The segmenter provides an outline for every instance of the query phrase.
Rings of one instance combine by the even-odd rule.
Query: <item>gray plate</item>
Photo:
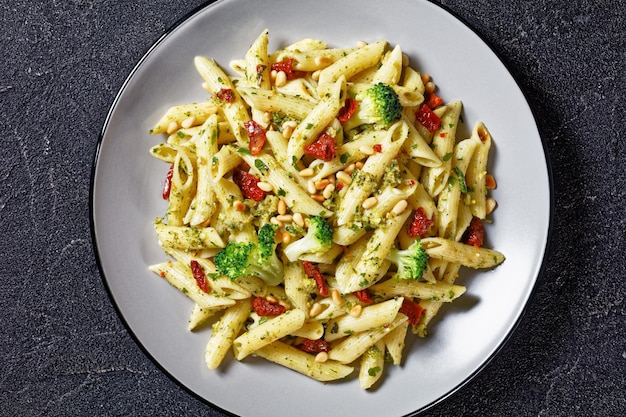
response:
[[[201,398],[230,413],[255,417],[282,415],[321,416],[332,410],[334,415],[399,416],[422,410],[452,393],[479,371],[502,345],[519,320],[541,269],[550,226],[550,185],[545,152],[530,108],[514,79],[489,47],[468,27],[446,11],[426,1],[387,0],[345,1],[319,0],[315,2],[232,0],[222,0],[197,11],[164,35],[142,59],[123,86],[104,125],[92,180],[92,224],[99,264],[114,305],[136,340],[166,373]],[[355,379],[325,385],[278,366],[250,357],[240,364],[231,358],[217,371],[209,371],[204,364],[204,349],[211,331],[189,332],[186,327],[192,303],[148,270],[148,265],[165,260],[152,229],[152,218],[163,215],[166,206],[159,194],[167,166],[149,156],[148,149],[163,138],[149,136],[148,130],[169,106],[206,99],[192,61],[195,54],[213,57],[225,68],[231,59],[241,58],[253,40],[265,27],[270,30],[271,50],[306,37],[320,38],[335,47],[352,46],[359,40],[371,42],[382,38],[401,46],[410,57],[412,66],[432,75],[444,100],[461,99],[464,103],[465,132],[477,119],[485,122],[494,139],[491,170],[499,185],[492,195],[500,203],[488,228],[488,245],[507,254],[505,263],[493,271],[477,273],[465,270],[458,281],[469,288],[465,295],[441,311],[425,340],[410,337],[403,366],[389,367],[383,382],[373,391],[363,392]]]

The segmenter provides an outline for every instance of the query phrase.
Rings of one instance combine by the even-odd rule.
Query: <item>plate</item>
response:
[[[496,55],[471,29],[447,11],[427,1],[386,0],[297,2],[282,0],[261,3],[251,0],[220,0],[194,12],[159,39],[136,66],[121,89],[104,124],[93,171],[91,211],[95,247],[104,282],[123,321],[144,351],[170,376],[201,399],[231,414],[258,417],[280,415],[319,416],[332,409],[334,415],[400,416],[418,412],[449,396],[478,372],[500,348],[519,320],[541,270],[550,227],[550,182],[544,148],[531,110],[518,86]],[[168,166],[150,156],[147,150],[162,139],[148,135],[149,129],[170,105],[206,99],[192,61],[195,54],[212,57],[225,68],[231,59],[242,57],[253,40],[267,27],[270,32],[270,51],[306,37],[319,38],[336,47],[353,46],[359,41],[387,40],[391,45],[400,44],[415,68],[432,75],[444,100],[461,99],[464,104],[463,119],[469,124],[482,119],[494,138],[491,170],[499,184],[492,194],[499,204],[488,232],[488,245],[506,254],[507,260],[493,271],[463,274],[459,281],[468,288],[466,295],[445,308],[431,325],[428,338],[411,338],[402,367],[389,367],[383,382],[374,391],[362,391],[355,380],[324,385],[287,369],[250,357],[240,364],[231,358],[216,372],[206,369],[203,354],[210,330],[191,333],[185,328],[192,303],[148,270],[148,265],[164,260],[153,230],[152,220],[166,211],[159,191]]]

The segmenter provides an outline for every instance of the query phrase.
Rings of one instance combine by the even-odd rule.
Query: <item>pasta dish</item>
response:
[[[335,49],[320,39],[303,39],[276,51],[269,51],[269,30],[264,30],[240,59],[229,62],[229,73],[211,58],[197,56],[194,60],[201,86],[207,93],[207,101],[172,105],[154,125],[150,133],[165,138],[149,152],[169,165],[162,192],[168,206],[163,216],[154,220],[155,232],[167,258],[149,268],[193,301],[188,327],[190,331],[212,325],[204,356],[209,369],[218,369],[230,351],[239,362],[252,354],[326,383],[356,374],[362,389],[370,389],[383,374],[385,366],[401,364],[408,335],[426,336],[428,325],[444,305],[462,296],[467,289],[455,282],[461,268],[490,269],[504,262],[504,254],[485,246],[485,232],[497,203],[488,194],[497,184],[487,170],[492,137],[483,122],[475,122],[466,138],[459,136],[463,102],[438,97],[434,79],[412,67],[402,49],[383,40]]]

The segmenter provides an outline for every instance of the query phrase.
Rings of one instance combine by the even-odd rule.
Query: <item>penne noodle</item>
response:
[[[314,356],[281,342],[275,342],[255,351],[254,354],[267,360],[278,364],[312,378],[322,382],[327,382],[345,378],[353,372],[354,368],[334,361],[317,362]]]

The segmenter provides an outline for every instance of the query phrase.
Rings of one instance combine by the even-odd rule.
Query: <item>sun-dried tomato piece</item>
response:
[[[265,192],[258,187],[257,184],[259,180],[257,177],[250,173],[240,169],[235,169],[233,175],[233,181],[238,185],[242,192],[245,198],[251,199],[258,202],[262,200],[265,196]]]
[[[426,93],[425,95],[426,103],[431,109],[435,109],[443,104],[443,99],[435,94],[436,93]]]
[[[206,279],[206,276],[200,264],[195,260],[191,260],[190,265],[192,272],[194,278],[198,286],[203,292],[208,293],[210,292],[210,288]]]
[[[322,133],[315,141],[308,145],[304,149],[304,153],[327,162],[335,158],[336,154],[336,146],[335,141],[333,137],[326,133]]]
[[[408,234],[411,237],[422,237],[428,230],[434,222],[434,220],[431,216],[430,220],[426,215],[425,211],[422,207],[418,207],[415,211],[413,215],[413,219],[409,227]]]
[[[322,273],[318,267],[310,262],[306,261],[302,261],[302,265],[304,269],[305,274],[316,282],[317,290],[318,288],[318,293],[322,296],[328,296],[328,287]]]
[[[171,164],[165,178],[162,191],[162,197],[164,200],[168,200],[170,195],[171,189],[172,181],[174,166],[175,165]]]
[[[286,310],[284,306],[277,303],[273,303],[263,297],[256,297],[252,302],[251,306],[256,313],[260,316],[276,316],[282,314]]]
[[[359,290],[355,292],[354,293],[358,300],[366,304],[372,304],[373,300],[371,296],[367,290],[363,289],[364,290]]]
[[[271,65],[271,71],[281,71],[285,73],[287,80],[291,80],[296,78],[300,78],[304,76],[305,72],[301,71],[297,71],[293,69],[294,58],[287,58],[281,61],[276,62]]]
[[[316,340],[307,339],[305,338],[302,343],[297,346],[300,350],[310,353],[314,353],[316,354],[322,352],[329,352],[331,348],[330,343],[322,339]]]
[[[253,120],[249,120],[243,124],[246,129],[249,140],[249,147],[250,153],[254,156],[258,156],[266,141],[266,133],[263,127]]]
[[[225,88],[220,90],[220,91],[216,93],[217,98],[224,102],[231,103],[235,101],[235,96],[233,91],[234,90]]]
[[[440,127],[441,123],[441,119],[436,115],[426,103],[421,105],[416,113],[416,120],[425,127],[428,131],[432,133],[436,131]]]
[[[339,112],[337,118],[340,123],[344,123],[348,121],[356,111],[358,107],[358,100],[351,98],[346,98],[345,101],[344,106]]]
[[[417,303],[406,298],[405,297],[399,311],[407,316],[409,324],[414,325],[418,324],[420,320],[421,316],[425,309]]]
[[[380,144],[374,144],[376,145],[372,145],[374,146],[372,147],[375,152],[380,153],[382,152],[382,145]]]
[[[471,221],[462,238],[462,242],[472,246],[479,247],[483,245],[485,230],[483,222],[477,217],[473,217]]]

